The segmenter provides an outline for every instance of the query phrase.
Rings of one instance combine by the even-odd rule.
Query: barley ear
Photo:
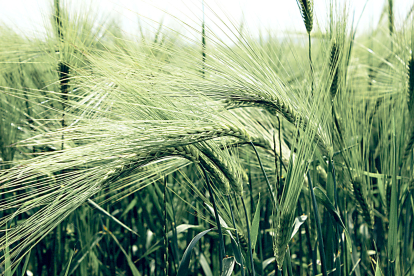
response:
[[[368,193],[364,184],[363,179],[362,177],[356,176],[358,177],[354,177],[353,182],[352,180],[353,191],[355,198],[357,202],[358,211],[360,212],[363,217],[364,221],[367,223],[370,228],[373,228],[374,222],[374,218],[371,204],[368,200]]]
[[[414,61],[413,57],[411,57],[408,63],[408,73],[407,71],[408,79],[408,97],[407,102],[409,113],[409,114],[411,121],[414,117],[414,65]],[[414,142],[414,130],[412,130],[409,134],[408,140],[405,147],[403,157],[401,162],[404,164],[408,158],[412,150]],[[411,130],[413,128],[411,127],[410,127]],[[411,125],[412,126],[412,122]]]
[[[407,71],[408,79],[408,107],[410,114],[411,115],[413,111],[414,103],[414,58],[412,57],[411,57],[408,63],[408,73]]]
[[[200,163],[211,175],[214,179],[216,183],[214,183],[219,191],[225,195],[229,194],[231,189],[229,181],[225,176],[221,170],[212,162],[207,157],[203,156],[201,157],[200,158]]]
[[[339,70],[338,65],[339,57],[339,53],[338,44],[335,42],[332,43],[330,54],[330,72],[332,79],[330,90],[331,97],[332,101],[334,99],[337,92],[338,86],[338,82]]]
[[[287,213],[281,212],[278,216],[275,227],[275,234],[276,238],[274,240],[274,253],[279,269],[281,269],[283,265],[284,260],[288,243],[290,239],[291,231],[291,227],[292,223],[291,218]]]
[[[313,0],[297,0],[297,3],[299,8],[308,34],[312,31],[313,25]]]
[[[389,4],[388,8],[389,16],[388,15],[389,23],[389,32],[390,36],[392,36],[394,32],[394,21],[393,4],[393,0],[388,0],[388,4]]]
[[[211,166],[207,168],[211,168],[216,176],[219,176],[221,180],[225,186],[221,189],[224,194],[228,194],[230,191],[230,187],[233,192],[239,195],[241,195],[243,191],[243,181],[247,182],[247,175],[244,170],[235,163],[231,162],[231,159],[225,160],[225,156],[218,155],[216,150],[215,152],[214,148],[209,148],[206,143],[200,150],[205,156],[204,160]],[[214,166],[214,168],[210,167]]]

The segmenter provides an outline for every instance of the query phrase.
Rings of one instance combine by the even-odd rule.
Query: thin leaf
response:
[[[320,202],[328,211],[339,225],[344,229],[346,228],[340,216],[338,211],[335,208],[333,204],[325,193],[321,188],[317,186],[314,189],[315,196],[319,204]]]
[[[87,202],[88,204],[96,209],[104,215],[111,219],[122,227],[129,231],[130,232],[138,236],[139,236],[138,233],[137,233],[129,227],[124,224],[116,218],[110,214],[105,210],[93,201],[89,199],[87,199]]]
[[[272,258],[269,258],[264,261],[263,262],[262,266],[263,268],[263,272],[267,266],[275,261],[275,257],[270,257]]]
[[[138,197],[134,197],[134,198],[128,205],[125,209],[121,216],[119,217],[123,218],[128,212],[132,210],[135,205],[136,205],[138,201]]]
[[[234,257],[232,256],[233,257],[228,257],[223,259],[223,270],[221,276],[230,276],[232,273],[233,272],[236,261]]]
[[[73,274],[74,272],[85,258],[97,244],[101,241],[104,236],[104,232],[100,231],[93,236],[91,240],[90,245],[86,246],[83,247],[81,252],[78,253],[78,255],[74,261],[72,261],[72,267],[69,274]],[[81,255],[82,251],[84,251],[83,254],[82,253]]]
[[[241,259],[242,258],[240,254],[239,247],[237,244],[237,243],[234,238],[234,237],[231,236],[231,244],[234,256],[238,265],[241,265],[242,262]]]
[[[208,233],[213,230],[216,230],[216,228],[211,228],[200,233],[195,236],[187,247],[184,253],[178,270],[177,275],[181,275],[185,276],[189,274],[189,270],[188,268],[191,256],[191,253],[193,249],[199,240]]]
[[[301,225],[306,221],[307,217],[306,215],[301,215],[303,216],[296,217],[293,225],[293,231],[292,229],[291,239],[293,238],[298,231]]]
[[[160,240],[158,241],[148,249],[146,250],[144,254],[139,257],[135,262],[136,262],[146,257],[152,253],[163,247],[163,244],[160,243],[164,240]],[[177,234],[179,234],[189,229],[199,229],[197,230],[205,229],[200,225],[194,225],[186,224],[182,224],[176,227]],[[168,239],[172,238],[173,236],[173,232],[171,229],[167,234]]]
[[[5,253],[5,276],[12,276],[11,264],[9,250],[8,238],[7,229],[6,229],[5,233],[6,237],[5,251],[4,255]],[[7,225],[5,226],[7,227]]]
[[[110,234],[113,239],[116,243],[123,253],[125,257],[127,260],[129,268],[130,268],[133,275],[134,276],[141,276],[140,272],[139,272],[134,263],[131,259],[131,258],[125,250],[124,250],[122,246],[113,234],[114,233],[110,232],[105,226],[105,231]]]
[[[29,252],[26,256],[25,262],[22,269],[22,276],[26,276],[27,273],[26,272],[27,268],[30,258],[31,251],[29,251]]]
[[[67,266],[66,271],[64,275],[65,276],[67,276],[69,272],[70,267],[74,253],[76,252],[72,251],[70,256],[69,261]]]
[[[204,272],[204,275],[207,276],[213,276],[209,263],[203,253],[199,252],[200,251],[196,248],[194,248],[194,250],[198,256],[199,262]]]
[[[349,252],[352,253],[352,245],[350,236],[340,216],[338,211],[337,211],[332,203],[324,192],[321,188],[317,186],[317,187],[314,188],[314,194],[318,202],[319,203],[323,205],[328,211],[339,225],[340,226],[341,226],[345,233],[346,237],[348,241],[346,244]]]
[[[253,218],[251,230],[252,245],[253,251],[255,248],[258,235],[260,219],[260,192],[256,208],[255,214]]]

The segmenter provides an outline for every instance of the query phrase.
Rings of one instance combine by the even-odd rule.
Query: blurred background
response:
[[[67,5],[70,9],[87,10],[99,17],[103,17],[107,20],[116,20],[121,23],[123,31],[132,35],[137,31],[138,26],[142,25],[147,32],[154,26],[159,26],[155,22],[164,21],[164,25],[177,30],[177,23],[170,17],[175,17],[187,24],[187,28],[199,29],[202,16],[202,0],[152,0],[148,1],[138,0],[68,0],[62,2]],[[232,24],[239,28],[242,21],[245,28],[249,28],[251,35],[258,35],[261,31],[266,32],[270,30],[274,31],[305,32],[297,5],[296,0],[211,0],[205,0],[205,7],[206,26],[218,34],[225,24],[228,27]],[[52,0],[0,0],[0,22],[5,25],[11,27],[28,36],[45,36],[45,25],[49,24],[48,20],[51,9]],[[359,33],[376,25],[388,0],[344,0],[343,4],[347,5],[350,18],[354,17],[355,24],[360,19],[358,29]],[[396,25],[397,29],[404,20],[413,5],[414,1],[402,0],[394,0]],[[317,24],[323,29],[325,25],[329,8],[329,0],[314,0]],[[180,25],[179,32],[185,32]],[[165,16],[164,11],[171,15]],[[229,28],[223,28],[229,33]],[[215,19],[219,17],[222,21]]]

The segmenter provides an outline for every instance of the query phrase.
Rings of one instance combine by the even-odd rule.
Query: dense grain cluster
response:
[[[330,57],[330,74],[332,78],[332,83],[330,89],[331,98],[334,99],[338,89],[339,67],[338,69],[339,62],[338,64],[339,56],[339,52],[338,45],[335,41],[331,46]]]
[[[366,185],[363,181],[363,178],[359,177],[355,177],[352,181],[353,193],[355,198],[357,202],[358,210],[359,211],[370,228],[373,228],[374,224],[374,217],[372,209],[372,204],[370,203],[368,195],[366,189]]]
[[[307,118],[296,111],[282,100],[272,97],[273,100],[269,101],[263,98],[261,100],[253,99],[242,99],[238,98],[226,101],[228,108],[253,107],[257,107],[264,108],[268,110],[273,114],[280,114],[289,122],[293,125],[298,125],[304,132],[309,125]],[[326,144],[325,140],[322,136],[320,132],[315,132],[315,143],[317,144],[323,155],[328,156],[329,148]],[[313,125],[309,127],[314,127]]]
[[[300,8],[301,14],[307,31],[309,34],[312,30],[313,26],[313,0],[297,0],[297,2]]]
[[[414,59],[410,58],[408,62],[408,69],[407,73],[408,85],[408,95],[407,104],[409,112],[410,118],[409,124],[410,126],[408,133],[409,134],[403,155],[402,161],[403,165],[407,159],[412,151],[412,150],[414,143],[414,127],[413,129],[414,123]]]
[[[279,269],[281,270],[282,269],[281,265],[283,264],[287,248],[291,233],[291,226],[292,222],[289,214],[285,214],[282,212],[278,217],[278,219],[276,223],[275,238],[274,240],[275,244],[274,245],[274,249],[276,260],[279,265]]]
[[[212,162],[215,166],[221,173],[217,172],[216,174],[223,174],[227,179],[229,183],[232,190],[238,194],[241,194],[243,190],[243,182],[246,183],[247,181],[247,176],[244,170],[240,166],[236,166],[233,164],[228,162],[221,156],[216,152],[210,148],[204,147],[199,150],[207,157],[208,160]],[[226,196],[229,192],[229,190],[225,192]]]

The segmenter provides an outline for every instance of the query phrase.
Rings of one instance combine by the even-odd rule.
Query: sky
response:
[[[159,22],[164,19],[165,25],[175,29],[179,28],[177,21],[185,24],[187,28],[199,29],[201,25],[202,11],[202,0],[60,0],[72,9],[80,11],[90,11],[97,14],[103,19],[116,18],[122,22],[123,30],[127,33],[132,34],[137,31],[138,21],[149,29],[152,23]],[[244,18],[245,26],[254,35],[264,30],[300,32],[305,31],[300,15],[296,0],[205,0],[204,8],[206,26],[217,32],[221,29],[227,29],[223,24],[240,26],[240,21]],[[0,22],[29,36],[42,36],[45,32],[44,24],[48,22],[47,16],[51,13],[51,5],[53,0],[0,0]],[[359,30],[366,30],[378,22],[382,9],[389,0],[338,0],[339,3],[347,3],[350,17],[354,16],[356,22],[360,17]],[[393,0],[397,25],[402,21],[414,3],[412,0]],[[329,0],[314,0],[314,8],[317,20],[320,26],[325,26]],[[163,16],[164,12],[168,12],[168,16]],[[363,14],[362,13],[365,3],[366,7]],[[172,16],[178,20],[173,21]]]

